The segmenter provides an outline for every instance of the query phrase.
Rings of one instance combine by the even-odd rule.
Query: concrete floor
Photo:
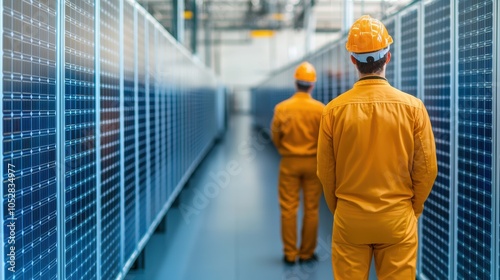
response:
[[[215,145],[192,176],[188,184],[179,196],[178,203],[167,212],[165,233],[158,233],[152,236],[145,248],[145,269],[133,270],[128,273],[125,280],[246,280],[269,279],[306,280],[332,279],[330,248],[332,217],[323,199],[321,205],[317,253],[319,261],[313,264],[288,267],[282,263],[282,246],[280,236],[280,217],[277,193],[278,166],[280,158],[269,139],[263,137],[261,131],[252,128],[251,118],[247,115],[237,115],[232,117],[227,133],[221,141]]]

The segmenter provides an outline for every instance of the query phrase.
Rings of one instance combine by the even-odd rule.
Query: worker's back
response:
[[[351,211],[361,210],[366,213],[384,212],[398,208],[411,206],[411,199],[413,195],[411,174],[413,166],[415,143],[415,129],[422,120],[425,113],[425,109],[421,101],[390,86],[385,79],[369,79],[357,82],[352,89],[343,94],[328,104],[325,111],[326,116],[331,122],[333,147],[336,160],[336,189],[335,193],[338,198],[338,207],[349,207]],[[419,164],[425,165],[426,161]]]
[[[324,104],[314,99],[307,93],[298,92],[290,98],[278,104],[275,108],[275,118],[280,119],[277,123],[280,127],[273,127],[273,138],[280,137],[279,145],[277,145],[279,153],[283,156],[288,156],[292,155],[299,156],[307,156],[316,155],[317,147],[317,142],[320,122]],[[280,134],[274,134],[277,130]]]

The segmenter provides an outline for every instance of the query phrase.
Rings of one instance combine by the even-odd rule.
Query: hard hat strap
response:
[[[359,62],[365,63],[369,63],[368,58],[371,57],[373,58],[373,62],[376,61],[380,60],[382,58],[389,52],[390,48],[390,46],[386,46],[388,47],[374,52],[366,53],[351,53],[352,56],[356,58]]]

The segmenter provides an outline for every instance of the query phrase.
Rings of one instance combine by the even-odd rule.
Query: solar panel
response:
[[[96,212],[96,167],[95,124],[94,43],[94,1],[89,1],[72,0],[65,3],[65,74],[65,110],[64,114],[65,122],[65,175],[65,192],[64,218],[65,228],[64,267],[66,279],[95,279],[97,258],[96,253]]]
[[[439,0],[428,3],[425,7],[424,46],[424,81],[425,103],[433,128],[436,144],[438,164],[438,175],[428,199],[425,204],[425,212],[420,222],[423,233],[420,237],[422,254],[421,274],[428,279],[450,279],[450,266],[453,256],[449,256],[449,248],[453,244],[450,236],[454,236],[449,227],[453,217],[450,213],[453,197],[450,196],[452,159],[450,154],[452,137],[451,126],[452,107],[450,63],[451,59],[450,0]],[[402,74],[402,84],[405,79]]]
[[[396,43],[400,43],[401,49],[400,61],[401,67],[401,74],[400,89],[407,93],[417,96],[418,90],[418,77],[419,79],[418,70],[418,37],[419,39],[418,28],[419,24],[418,17],[419,9],[413,9],[401,17],[401,31],[400,35],[401,39]]]
[[[158,102],[156,96],[158,97],[156,61],[158,56],[156,45],[157,43],[155,26],[150,21],[148,24],[149,41],[151,42],[148,47],[148,52],[151,56],[148,60],[148,75],[149,79],[148,83],[149,99],[149,110],[148,114],[149,118],[149,162],[149,173],[148,178],[150,182],[150,216],[154,218],[159,211],[159,205],[158,176],[159,174],[157,170],[158,165],[157,161],[158,157],[157,155],[158,151],[156,137],[158,129],[157,124],[158,117],[156,113],[157,111],[157,106]],[[149,222],[151,223],[153,219],[149,218]]]
[[[124,136],[123,150],[124,162],[124,186],[124,228],[124,260],[128,260],[137,247],[136,214],[136,155],[136,140],[135,121],[136,111],[135,86],[135,54],[134,45],[135,39],[134,28],[135,24],[134,17],[134,8],[129,2],[123,1],[123,42],[123,62],[124,90],[123,88],[124,101],[123,116],[124,128],[123,132]]]
[[[489,279],[492,269],[491,251],[492,247],[492,208],[493,204],[492,189],[492,73],[493,61],[492,57],[493,49],[493,1],[489,0],[481,1],[459,0],[458,5],[458,141],[458,214],[457,271],[459,279]]]
[[[2,162],[3,214],[2,218],[3,248],[1,260],[5,258],[0,276],[3,279],[57,279],[57,228],[56,173],[56,6],[53,2],[38,3],[31,5],[21,0],[3,1],[2,20],[3,27],[2,88]],[[16,226],[11,231],[8,226],[12,223]],[[11,256],[15,257],[14,262],[9,263]],[[14,238],[9,239],[12,233]]]
[[[139,224],[138,228],[139,232],[139,239],[143,237],[146,233],[149,223],[147,219],[149,211],[147,207],[148,193],[148,180],[147,127],[146,88],[146,80],[147,68],[146,70],[147,42],[146,23],[144,14],[140,12],[136,12],[136,23],[137,27],[136,34],[136,54],[137,58],[136,63],[137,79],[135,84],[136,88],[137,110],[136,135],[138,143],[138,149],[136,152],[137,159],[136,171],[138,175],[136,182],[138,189],[137,214],[136,218]]]
[[[101,193],[101,244],[97,245],[101,247],[101,279],[113,279],[121,270],[120,248],[121,244],[120,223],[120,125],[120,58],[118,50],[120,49],[120,23],[119,0],[105,0],[100,2],[100,102],[100,127]]]
[[[387,64],[386,69],[386,77],[389,83],[393,86],[398,86],[396,75],[396,63],[398,63],[399,57],[400,59],[397,49],[398,44],[400,44],[399,38],[397,38],[396,29],[396,24],[394,19],[393,19],[388,22],[384,22],[384,23],[389,34],[393,39],[394,43],[390,45],[390,51],[392,56],[390,63]]]

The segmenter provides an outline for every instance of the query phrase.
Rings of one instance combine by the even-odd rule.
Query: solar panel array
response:
[[[436,0],[432,1],[417,1],[383,21],[395,42],[391,47],[392,59],[386,70],[386,76],[391,84],[424,100],[432,122],[436,143],[439,172],[432,191],[425,205],[424,215],[419,220],[420,243],[417,271],[420,279],[498,279],[500,275],[500,229],[498,224],[500,192],[499,188],[500,171],[497,156],[500,145],[498,121],[500,117],[498,111],[500,91],[498,86],[500,76],[497,69],[499,52],[494,40],[498,40],[499,27],[498,4],[491,0]],[[303,60],[307,60],[317,67],[318,79],[314,97],[325,103],[353,86],[349,82],[353,66],[346,62],[345,37],[331,43],[326,47],[286,67],[252,90],[253,112],[256,124],[264,128],[269,127],[275,105],[293,94],[293,74],[296,66]],[[328,87],[328,92],[324,92],[325,79],[330,79],[325,73],[336,73],[337,79],[333,79],[338,86]],[[325,66],[324,61],[332,61],[330,65]]]
[[[216,113],[219,87],[213,74],[198,63],[139,5],[127,0],[82,0],[48,1],[13,0],[1,2],[2,56],[1,148],[2,176],[1,240],[3,245],[0,250],[3,268],[0,272],[0,279],[123,279],[125,275],[192,172],[222,129]]]

